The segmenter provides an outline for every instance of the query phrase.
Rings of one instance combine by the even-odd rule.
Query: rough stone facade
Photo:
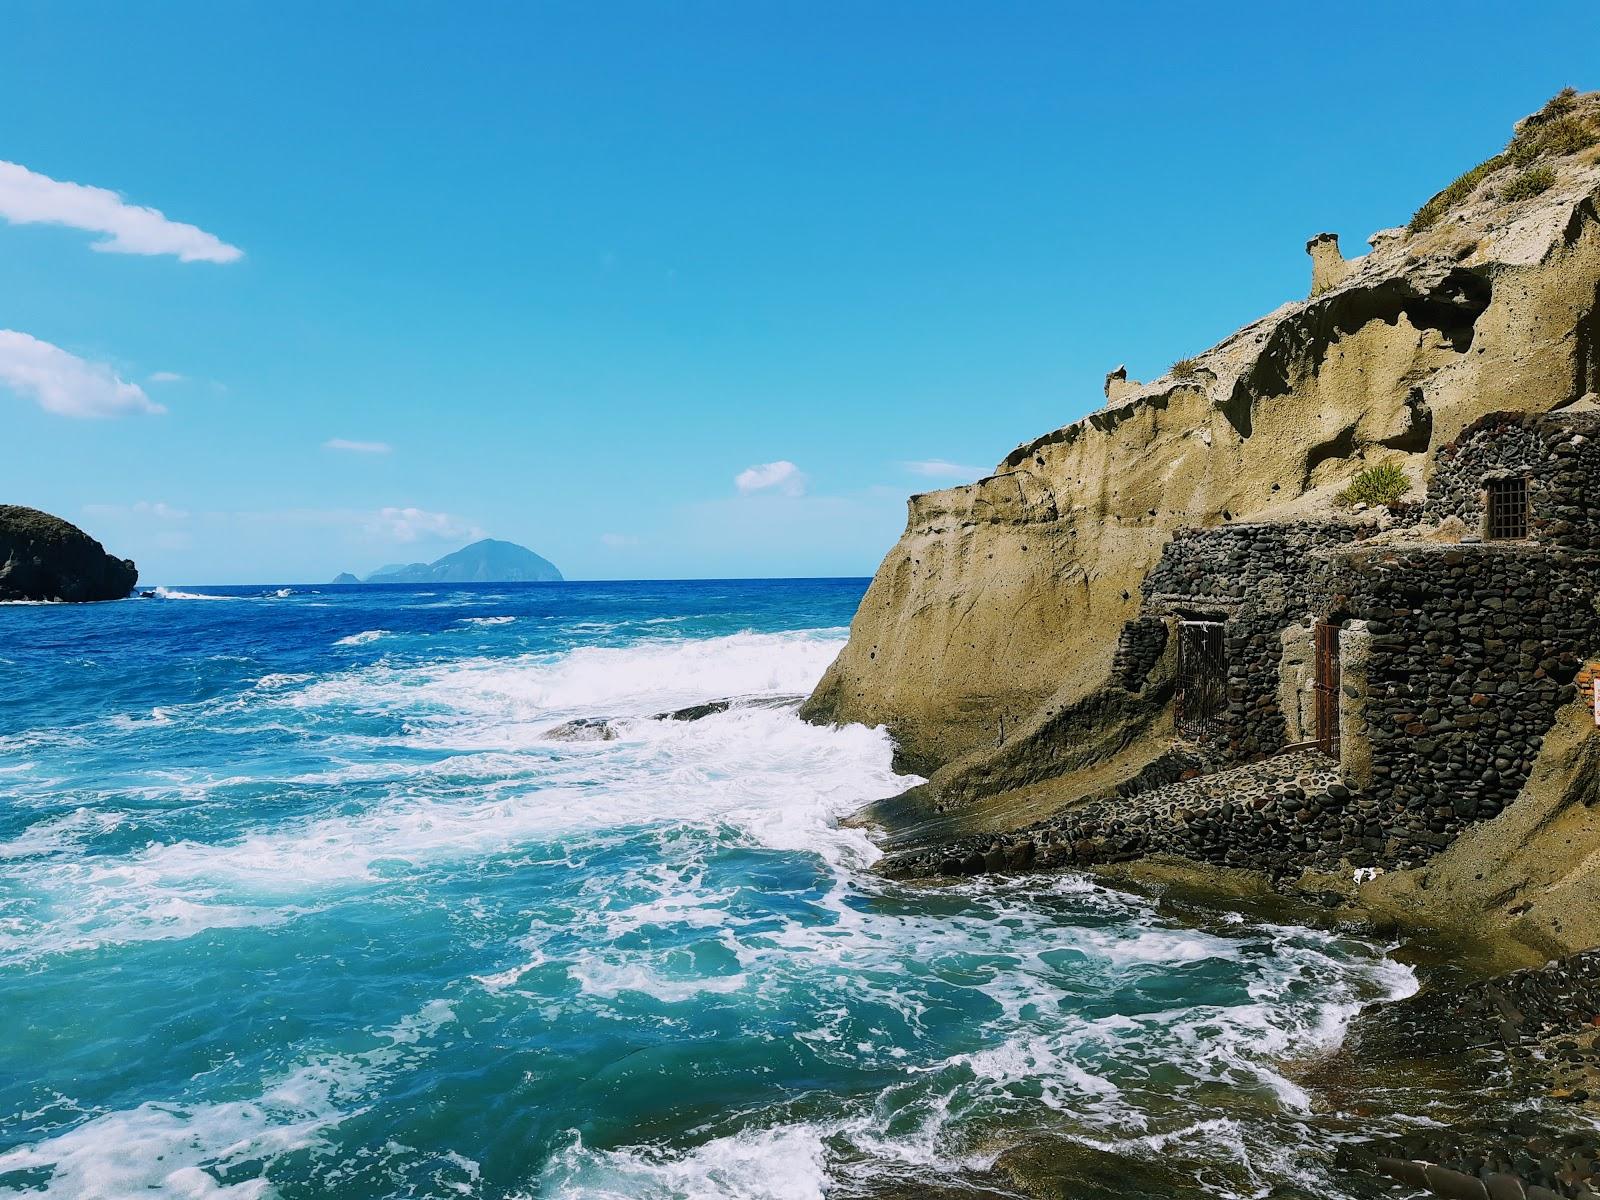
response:
[[[1213,729],[1195,737],[1202,754],[1216,764],[1245,762],[1283,748],[1285,724],[1277,688],[1282,629],[1303,613],[1325,610],[1331,601],[1333,581],[1312,552],[1355,542],[1376,532],[1375,525],[1337,522],[1298,522],[1282,524],[1243,524],[1186,532],[1174,538],[1143,585],[1145,611],[1176,621],[1189,617],[1222,619],[1225,627],[1226,704]]]
[[[1424,862],[1473,824],[1499,814],[1519,794],[1560,707],[1574,699],[1577,669],[1600,641],[1600,511],[1587,494],[1600,480],[1600,417],[1589,414],[1486,417],[1444,453],[1421,517],[1432,524],[1382,534],[1370,520],[1240,524],[1179,534],[1144,581],[1142,610],[1120,637],[1110,686],[1136,692],[1185,621],[1213,622],[1223,651],[1221,700],[1198,728],[1183,725],[1175,745],[1114,790],[1014,833],[974,838],[897,857],[887,864],[893,873],[969,873],[1026,865],[1069,865],[1122,860],[1162,852],[1284,876],[1312,866],[1411,866]],[[1310,751],[1294,750],[1288,735],[1307,726],[1303,713],[1286,720],[1284,701],[1307,684],[1303,639],[1319,622],[1337,627],[1343,683],[1330,700],[1341,739]],[[1471,529],[1482,523],[1484,481],[1510,475],[1528,481],[1528,537],[1512,540],[1437,541],[1440,523],[1457,516]]]
[[[1528,479],[1528,541],[1575,550],[1600,550],[1600,508],[1593,491],[1600,482],[1600,413],[1554,413],[1537,415],[1494,413],[1480,419],[1437,455],[1423,517],[1437,522],[1453,515],[1464,521],[1470,534],[1485,535],[1485,486],[1489,479],[1519,476]]]

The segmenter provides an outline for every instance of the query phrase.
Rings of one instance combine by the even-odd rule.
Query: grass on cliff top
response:
[[[1527,198],[1545,191],[1554,183],[1554,170],[1547,165],[1533,168],[1537,160],[1564,157],[1600,144],[1600,119],[1578,112],[1577,92],[1566,87],[1524,122],[1505,149],[1457,178],[1418,209],[1407,226],[1413,235],[1433,226],[1448,211],[1470,198],[1487,176],[1507,165],[1529,168],[1518,180],[1537,171],[1542,172],[1527,183],[1512,182],[1498,194],[1502,201]]]
[[[0,535],[8,534],[26,539],[45,542],[60,542],[83,536],[82,531],[63,519],[42,511],[25,506],[0,504]]]
[[[1201,369],[1198,360],[1191,358],[1181,358],[1172,364],[1169,374],[1175,379],[1183,381],[1190,381],[1199,377]]]
[[[1339,501],[1346,505],[1364,503],[1370,506],[1388,506],[1398,502],[1409,492],[1411,486],[1409,478],[1399,464],[1387,463],[1367,468],[1358,473],[1351,482],[1339,495]]]

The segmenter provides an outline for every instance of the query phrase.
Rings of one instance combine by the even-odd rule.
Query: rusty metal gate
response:
[[[1179,730],[1189,736],[1202,736],[1216,732],[1221,728],[1226,707],[1226,648],[1224,623],[1216,621],[1183,620],[1179,625],[1177,715]]]
[[[1338,625],[1319,623],[1315,627],[1315,674],[1313,687],[1315,699],[1315,746],[1336,759],[1340,751],[1340,712],[1341,672]]]

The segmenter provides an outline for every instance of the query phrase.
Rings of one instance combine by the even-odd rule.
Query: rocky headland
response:
[[[929,780],[858,815],[887,849],[886,872],[921,879],[1068,868],[1227,906],[1270,896],[1309,919],[1401,936],[1426,983],[1418,997],[1358,1018],[1338,1061],[1306,1072],[1331,1108],[1372,1105],[1376,1061],[1475,1097],[1405,1140],[1349,1135],[1339,1156],[1358,1181],[1476,1200],[1600,1194],[1600,817],[1600,745],[1591,690],[1600,665],[1600,93],[1565,91],[1516,126],[1508,147],[1431,198],[1405,225],[1373,234],[1368,254],[1347,260],[1330,233],[1310,239],[1310,291],[1146,384],[1113,369],[1097,412],[1018,446],[979,482],[910,498],[906,530],[874,576],[840,655],[801,711],[810,719],[888,725],[904,765]],[[1005,1175],[1032,1195],[1064,1194],[1044,1166],[1052,1150]]]
[[[121,599],[130,595],[139,578],[134,562],[109,555],[99,542],[65,520],[33,508],[0,504],[0,601],[38,601],[83,602]]]

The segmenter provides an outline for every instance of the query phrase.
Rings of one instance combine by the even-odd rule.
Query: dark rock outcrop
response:
[[[133,561],[110,556],[99,542],[63,519],[24,506],[0,505],[0,600],[11,601],[23,600],[81,602],[121,599],[130,595],[139,576]]]

